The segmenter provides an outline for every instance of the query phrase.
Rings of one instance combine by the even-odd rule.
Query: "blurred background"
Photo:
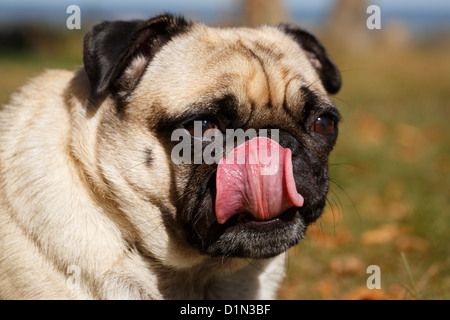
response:
[[[147,18],[166,11],[182,14],[191,19],[201,20],[211,26],[254,26],[267,23],[291,22],[313,31],[328,49],[342,72],[343,88],[333,99],[343,115],[338,142],[330,158],[331,185],[326,212],[309,230],[307,237],[298,245],[290,250],[287,262],[287,276],[279,293],[279,299],[450,299],[450,17],[450,2],[446,0],[382,0],[364,1],[342,0],[229,0],[209,1],[205,0],[125,1],[49,0],[33,1],[1,0],[0,5],[0,104],[7,103],[11,94],[30,78],[49,68],[62,68],[74,70],[82,66],[82,38],[91,26],[104,20]],[[71,14],[66,13],[67,7],[74,4],[81,8],[81,29],[68,30],[65,22]],[[378,5],[381,12],[381,29],[369,30],[365,24],[371,15],[366,12],[368,5]],[[370,275],[366,271],[369,265],[379,265],[381,274],[381,289],[367,289],[366,282]]]

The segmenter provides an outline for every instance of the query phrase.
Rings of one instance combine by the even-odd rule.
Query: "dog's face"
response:
[[[256,29],[214,29],[167,15],[144,21],[102,23],[89,32],[85,39],[85,69],[90,81],[92,105],[99,104],[108,96],[114,104],[103,116],[98,133],[99,170],[120,207],[131,215],[139,211],[139,218],[130,218],[139,241],[146,243],[148,234],[160,228],[179,244],[186,244],[206,256],[264,258],[278,255],[301,240],[308,225],[319,217],[325,205],[328,188],[328,156],[336,141],[340,116],[327,94],[338,92],[341,82],[339,72],[321,44],[310,34],[293,26],[263,27]],[[229,129],[255,130],[268,129],[268,135],[278,143],[268,143],[285,155],[278,167],[285,173],[276,177],[258,175],[258,183],[248,182],[256,176],[249,165],[228,169],[219,161],[212,163],[194,161],[199,151],[204,152],[213,141],[208,134],[224,134],[222,147],[214,157],[222,160],[227,157],[225,133]],[[192,147],[191,161],[175,162],[173,149],[181,142],[172,135],[177,130],[184,131]],[[261,214],[261,198],[250,200],[255,185],[261,189],[257,192],[267,203],[280,202],[266,206],[267,215]],[[230,184],[241,191],[225,190]],[[248,148],[261,148],[247,143]],[[239,148],[238,143],[232,141],[233,147]],[[257,137],[257,143],[267,141]],[[227,202],[235,204],[232,209]],[[247,178],[238,178],[245,173]]]

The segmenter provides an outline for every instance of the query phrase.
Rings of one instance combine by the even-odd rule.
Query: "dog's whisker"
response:
[[[350,202],[353,208],[360,217],[359,211],[356,205],[350,196],[346,191],[339,183],[336,179],[330,178],[329,181],[338,187],[340,191],[342,191],[346,197]]]
[[[327,196],[327,201],[330,205],[331,210],[333,215],[333,219],[335,226],[339,221],[341,211],[343,214],[343,206],[337,194],[334,190],[330,189],[329,191],[331,194],[328,198]],[[335,219],[335,215],[334,208],[338,209],[337,210],[338,217],[338,221],[336,223]]]
[[[121,172],[122,175],[130,171],[131,170],[135,169],[140,166],[146,163],[147,163],[146,159],[145,161],[143,161],[129,168],[128,168]]]

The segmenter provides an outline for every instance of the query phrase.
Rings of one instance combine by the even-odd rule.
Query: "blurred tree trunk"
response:
[[[244,12],[244,23],[247,25],[252,27],[261,25],[262,24],[270,24],[274,25],[283,22],[285,15],[282,0],[243,0]]]
[[[365,23],[368,17],[366,11],[368,6],[365,0],[335,0],[334,8],[331,14],[328,26],[327,35],[333,38],[336,42],[355,48],[365,47],[369,41],[369,33]]]

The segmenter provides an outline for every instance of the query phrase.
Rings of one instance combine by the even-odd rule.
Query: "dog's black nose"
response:
[[[288,148],[290,149],[292,153],[292,157],[294,157],[299,154],[300,150],[300,144],[298,140],[293,136],[287,132],[282,130],[279,130],[279,141],[278,143],[284,148]]]

